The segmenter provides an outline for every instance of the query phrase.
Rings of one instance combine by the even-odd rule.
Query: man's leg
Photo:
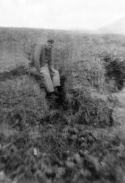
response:
[[[54,92],[54,89],[52,81],[50,75],[49,70],[47,65],[43,66],[41,69],[41,73],[38,72],[35,67],[31,69],[30,69],[29,73],[37,79],[41,79],[48,94],[49,93]]]
[[[54,88],[57,89],[60,87],[60,76],[58,71],[57,70],[53,68],[51,74],[51,76]]]
[[[55,96],[58,97],[57,93],[55,93],[54,87],[52,81],[48,67],[47,63],[46,65],[41,68],[41,73],[40,73],[35,69],[37,68],[34,68],[30,69],[30,74],[37,78],[40,78],[46,90],[47,94],[48,97],[51,98],[55,98]]]
[[[41,78],[41,74],[37,71],[35,67],[33,69],[32,67],[29,71],[29,75],[30,74],[35,77],[40,78]]]
[[[48,97],[50,104],[49,102],[50,109],[55,109],[56,104],[57,105],[56,101],[58,98],[59,97],[57,93],[55,92],[51,77],[48,66],[48,64],[45,65],[45,66],[41,68],[41,74],[43,78],[44,85],[46,89],[47,93],[47,99]]]
[[[54,92],[54,88],[51,78],[48,67],[46,64],[45,66],[41,68],[41,75],[43,79],[43,82],[46,90],[48,94]]]
[[[60,77],[59,72],[55,69],[53,68],[51,72],[51,76],[53,84],[55,91],[59,97],[57,100],[57,103],[62,105],[62,106],[66,105],[64,103],[64,95],[63,97],[61,90],[62,92],[60,81]]]

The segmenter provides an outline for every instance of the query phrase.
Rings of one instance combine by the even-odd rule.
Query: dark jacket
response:
[[[37,44],[35,47],[34,56],[33,54],[33,59],[34,65],[38,71],[39,72],[40,72],[40,68],[44,66],[47,62],[50,68],[53,64],[52,53],[52,48],[49,48],[47,44]]]

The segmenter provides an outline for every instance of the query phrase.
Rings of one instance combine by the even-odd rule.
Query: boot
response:
[[[50,93],[47,93],[47,98],[52,99],[57,99],[58,98],[58,94],[54,91]]]
[[[54,92],[50,92],[52,93],[48,93],[47,96],[49,107],[49,109],[53,110],[51,109],[56,109],[57,107],[57,101],[59,97],[57,95],[56,96]]]
[[[61,86],[57,86],[53,89],[56,91],[60,93],[61,93]]]
[[[55,95],[59,96],[60,98],[62,95],[60,91],[60,86],[58,86],[54,88],[54,91]]]

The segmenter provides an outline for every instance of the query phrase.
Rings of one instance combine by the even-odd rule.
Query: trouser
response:
[[[33,67],[30,71],[31,74],[41,77],[41,78],[43,81],[43,83],[47,92],[48,93],[49,93],[53,92],[55,87],[60,86],[60,77],[59,73],[56,69],[55,70],[53,66],[52,71],[49,70],[48,65],[49,64],[45,64],[42,68],[41,66],[41,70],[40,73],[34,68]]]

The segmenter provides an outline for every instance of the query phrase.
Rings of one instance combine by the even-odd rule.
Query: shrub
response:
[[[21,123],[28,123],[26,122],[35,123],[38,119],[38,122],[41,118],[41,116],[45,114],[48,108],[47,102],[45,98],[45,92],[40,90],[39,86],[34,81],[30,76],[30,78],[25,75],[26,76],[22,76],[18,77],[14,80],[9,80],[5,82],[1,82],[1,84],[0,93],[2,97],[1,96],[0,107],[0,111],[1,123],[3,122],[5,123],[10,120],[17,117],[18,118],[14,120],[18,120],[19,115],[21,119]]]
[[[73,124],[79,124],[93,126],[101,128],[103,128],[107,126],[111,126],[113,125],[113,121],[112,114],[113,110],[109,103],[106,101],[102,99],[93,99],[90,94],[87,90],[82,88],[82,90],[72,91],[70,91],[67,95],[67,99],[66,99],[69,111],[72,116],[71,117],[70,123]]]
[[[112,80],[113,82],[114,80],[114,86],[111,87],[113,87],[115,91],[120,90],[124,87],[125,75],[125,60],[122,60],[116,57],[117,56],[110,55],[106,55],[103,57],[104,63],[104,67],[105,65],[106,72],[105,77],[106,75],[106,81],[107,83]]]
[[[73,63],[67,64],[64,70],[66,80],[65,85],[65,87],[66,91],[67,91],[74,88],[74,89],[81,88],[81,89],[86,87],[87,89],[92,88],[100,92],[104,89],[105,85],[105,70],[103,66],[103,65],[100,60],[90,61],[86,60],[84,61],[80,61]]]

